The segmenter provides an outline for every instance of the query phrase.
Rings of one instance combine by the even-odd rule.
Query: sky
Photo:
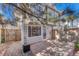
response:
[[[3,7],[2,5],[4,4],[0,4],[0,14],[2,14],[6,19],[7,20],[12,20],[14,18],[13,15],[13,7],[7,6]]]
[[[58,3],[57,5],[56,3],[56,8],[60,11],[61,11],[67,8],[68,7],[74,11],[76,12],[74,13],[78,13],[79,11],[79,3]]]
[[[56,6],[57,10],[61,11],[68,7],[69,5],[69,9],[70,8],[76,12],[74,13],[78,13],[79,11],[79,4],[77,3],[69,3],[71,4],[67,3],[57,3]],[[4,15],[6,18],[10,20],[14,18],[13,15],[13,13],[12,13],[14,10],[12,6],[11,7],[7,6],[6,6],[3,11],[2,7],[3,9],[2,4],[0,4],[0,13]]]

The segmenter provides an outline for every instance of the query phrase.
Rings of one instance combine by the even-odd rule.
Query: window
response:
[[[28,26],[28,35],[29,37],[36,36],[40,36],[41,34],[41,26]]]

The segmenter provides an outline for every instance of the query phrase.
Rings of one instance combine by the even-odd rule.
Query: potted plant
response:
[[[1,43],[4,43],[5,41],[5,37],[3,36],[2,35]]]
[[[79,42],[75,43],[75,51],[78,51],[79,49]]]

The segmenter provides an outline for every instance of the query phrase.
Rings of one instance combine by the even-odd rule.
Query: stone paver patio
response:
[[[40,56],[73,56],[71,55],[79,56],[79,51],[75,54],[73,54],[74,48],[74,44],[70,42],[64,43],[63,41],[62,43],[55,40],[44,40],[46,41],[39,42],[31,45],[31,47],[30,47],[33,54],[33,55]],[[21,45],[20,41],[12,41],[14,42],[3,43],[5,44],[0,44],[0,56],[23,56],[22,51]],[[26,55],[25,54],[25,56],[26,56]]]
[[[73,55],[74,48],[74,44],[70,42],[64,43],[63,41],[62,43],[57,41],[58,40],[47,40],[47,41],[42,43],[42,44],[40,42],[39,46],[38,43],[33,46],[32,48],[34,48],[32,51],[34,51],[32,52],[36,54],[34,55],[43,56],[66,56]],[[44,47],[41,47],[41,46],[43,44]],[[41,52],[40,50],[42,48]],[[37,53],[35,53],[36,51]],[[47,43],[46,44],[46,42],[47,42]],[[36,45],[37,45],[38,46],[36,46]],[[48,45],[48,46],[47,47],[47,45]],[[40,49],[39,47],[40,46]],[[45,46],[46,46],[46,47],[45,48]],[[34,47],[34,46],[35,46],[35,47]],[[38,52],[38,51],[39,51],[39,52]]]
[[[7,56],[18,56],[22,55],[21,46],[20,41],[14,41],[12,42],[8,42],[0,45],[0,55]]]

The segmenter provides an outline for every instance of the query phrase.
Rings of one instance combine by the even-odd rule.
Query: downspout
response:
[[[23,19],[21,15],[19,26],[20,25],[21,37],[21,44],[24,45],[23,42],[24,44],[24,35],[23,24]]]

